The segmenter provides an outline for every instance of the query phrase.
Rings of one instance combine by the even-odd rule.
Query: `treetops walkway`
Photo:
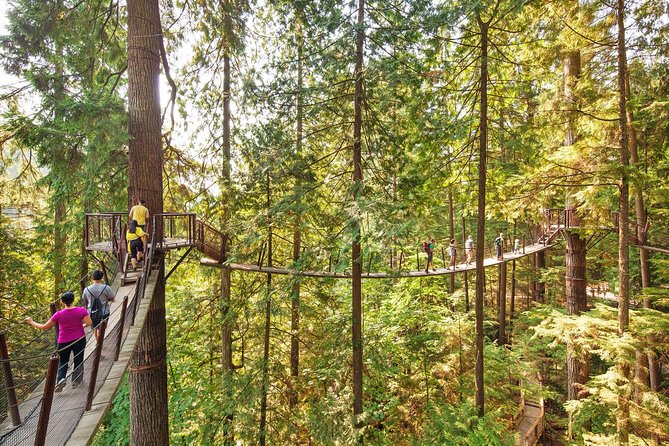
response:
[[[124,222],[127,213],[94,213],[85,216],[86,251],[99,263],[107,278],[113,277],[112,285],[117,297],[110,307],[112,316],[101,327],[102,335],[96,343],[89,329],[84,365],[84,385],[77,388],[68,387],[58,395],[54,394],[58,361],[53,331],[37,332],[19,320],[0,333],[0,363],[2,367],[3,386],[0,392],[0,406],[5,417],[0,428],[0,445],[36,444],[86,444],[92,439],[111,403],[126,370],[150,304],[158,274],[151,274],[155,260],[169,251],[178,250],[184,251],[165,275],[165,281],[194,248],[202,253],[201,265],[220,267],[226,265],[235,270],[264,273],[296,275],[314,277],[351,278],[344,259],[349,251],[304,247],[300,264],[303,268],[295,268],[291,257],[283,266],[278,260],[271,268],[266,265],[267,243],[262,241],[234,246],[228,236],[191,214],[169,213],[153,215],[149,230],[150,236],[144,268],[136,272],[129,267],[126,247]],[[409,278],[444,275],[474,270],[477,266],[458,263],[455,270],[442,267],[425,273],[420,247],[416,249],[416,270],[408,270],[409,258],[402,249],[393,250],[385,259],[378,253],[366,252],[364,277],[368,279]],[[563,210],[546,210],[546,219],[535,242],[521,247],[518,253],[505,252],[502,260],[488,257],[483,267],[498,265],[550,249],[561,231],[578,226],[573,213]],[[543,404],[522,401],[521,410],[515,422],[522,444],[535,445],[543,429]],[[45,321],[55,312],[56,301],[40,314],[33,314],[34,320]],[[11,356],[7,344],[18,338],[30,340],[22,345],[12,345]],[[81,288],[88,279],[86,275],[73,288]],[[464,259],[464,248],[458,250],[459,259]],[[441,261],[447,264],[442,250]],[[291,241],[276,237],[286,243]]]

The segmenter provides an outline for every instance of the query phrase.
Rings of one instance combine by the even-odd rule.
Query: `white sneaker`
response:
[[[55,388],[54,392],[61,392],[65,386],[66,384],[66,378],[61,378],[63,379],[59,380]]]

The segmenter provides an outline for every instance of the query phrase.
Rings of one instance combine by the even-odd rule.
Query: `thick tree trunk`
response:
[[[619,269],[618,277],[619,285],[619,296],[618,301],[619,315],[618,320],[619,324],[618,331],[621,336],[627,331],[629,324],[629,300],[630,296],[629,283],[629,179],[628,169],[629,165],[629,138],[627,126],[627,111],[625,82],[626,66],[626,50],[624,16],[625,17],[624,0],[617,0],[618,48],[618,88],[619,100],[618,104],[619,114],[619,160],[621,167],[620,173],[621,177],[619,205]],[[617,431],[619,445],[628,444],[630,423],[629,405],[630,389],[621,391],[619,399]],[[622,359],[619,365],[621,376],[629,381],[630,375],[629,367]]]
[[[161,116],[159,92],[160,58],[160,50],[162,42],[162,32],[160,20],[159,2],[155,0],[128,0],[128,95],[129,129],[130,138],[128,150],[129,165],[128,170],[129,186],[128,203],[130,208],[134,199],[144,198],[152,216],[163,212],[162,181],[163,155],[161,133]]]
[[[352,249],[352,337],[353,359],[353,392],[354,400],[353,404],[354,426],[359,429],[361,421],[360,416],[363,411],[363,382],[362,359],[363,355],[362,334],[362,284],[361,280],[362,268],[361,245],[361,228],[356,216],[352,225],[353,238]],[[358,7],[356,41],[355,90],[354,118],[353,153],[353,202],[357,205],[362,186],[362,158],[361,153],[363,90],[363,54],[365,37],[364,28],[364,16],[365,0],[358,0]]]
[[[566,308],[568,314],[577,315],[587,310],[587,298],[586,287],[587,283],[586,272],[586,241],[576,232],[566,232],[566,239],[567,243],[566,264]],[[589,356],[587,352],[576,353],[570,344],[567,350],[568,399],[580,399],[579,391],[586,382],[589,376]]]
[[[144,198],[152,216],[163,212],[162,187],[163,155],[161,137],[161,120],[159,95],[160,49],[162,45],[162,33],[158,0],[129,0],[127,4],[128,16],[128,79],[129,143],[129,205],[133,198]],[[161,258],[158,267],[158,278],[144,328],[141,333],[130,361],[131,443],[136,445],[151,444],[169,444],[166,354],[165,292],[164,283],[164,262]],[[156,237],[163,237],[159,231]]]
[[[479,132],[479,166],[477,220],[476,278],[475,312],[476,318],[476,404],[479,416],[483,417],[485,412],[484,401],[484,360],[483,353],[484,343],[483,320],[483,312],[485,277],[484,260],[486,209],[486,178],[487,144],[487,115],[488,109],[487,96],[488,74],[488,35],[489,23],[482,21],[481,17],[477,15],[478,22],[481,38],[480,77],[479,83],[480,103]]]
[[[506,336],[506,289],[507,263],[503,262],[498,265],[498,345],[504,345],[507,343]]]
[[[166,336],[164,270],[164,262],[160,261],[159,270],[152,273],[158,275],[151,303],[149,307],[144,326],[130,360],[130,427],[131,445],[169,445],[168,410],[166,350]]]
[[[586,269],[586,242],[577,232],[566,232],[567,251],[565,259],[566,265],[566,307],[568,314],[579,314],[587,310],[587,295],[586,288],[587,284]]]

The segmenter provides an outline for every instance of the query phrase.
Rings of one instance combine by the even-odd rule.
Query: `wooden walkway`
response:
[[[135,284],[121,286],[120,272],[111,286],[117,294],[114,302],[110,302],[110,316],[105,333],[105,340],[97,376],[95,380],[95,394],[91,411],[85,411],[96,345],[91,329],[86,329],[87,343],[84,355],[84,383],[76,389],[71,386],[70,380],[73,367],[69,366],[68,383],[61,393],[54,393],[50,413],[45,445],[60,445],[67,444],[76,445],[89,444],[103,419],[117,390],[144,321],[147,309],[152,297],[157,274],[152,274],[148,279],[145,294],[146,298],[138,302],[134,316],[135,324],[129,327],[131,320],[126,320],[122,328],[121,323],[121,309],[124,297],[128,296],[127,317],[132,317],[130,309],[134,307]],[[44,379],[18,407],[23,420],[19,426],[13,427],[9,417],[0,426],[0,445],[33,445],[38,431],[38,419],[44,395],[45,380]],[[122,343],[118,361],[114,361],[116,350],[116,343],[119,336]]]
[[[537,402],[524,401],[523,414],[520,419],[517,428],[519,435],[516,445],[519,446],[532,446],[536,445],[544,432],[545,425],[543,401],[536,403]]]
[[[230,263],[228,266],[232,269],[235,270],[259,273],[268,273],[282,275],[292,275],[308,277],[327,278],[351,278],[350,270],[342,272],[298,270],[284,268],[261,266],[249,264]],[[464,263],[458,263],[455,270],[447,268],[436,268],[436,270],[427,272],[423,270],[376,272],[363,272],[362,279],[368,279],[412,278],[439,276],[461,273],[467,271],[476,271],[476,264],[465,265]],[[538,243],[525,247],[524,252],[517,254],[510,252],[505,253],[501,261],[494,258],[486,258],[484,261],[485,268],[525,257],[550,248],[552,244],[543,244]],[[201,259],[201,264],[207,266],[220,268],[224,266],[215,259],[205,257]]]

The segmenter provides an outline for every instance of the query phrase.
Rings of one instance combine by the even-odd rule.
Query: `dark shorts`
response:
[[[131,241],[130,243],[131,253],[131,257],[135,259],[137,258],[137,254],[139,251],[143,251],[143,243],[141,239],[140,237],[140,239],[136,239]]]

